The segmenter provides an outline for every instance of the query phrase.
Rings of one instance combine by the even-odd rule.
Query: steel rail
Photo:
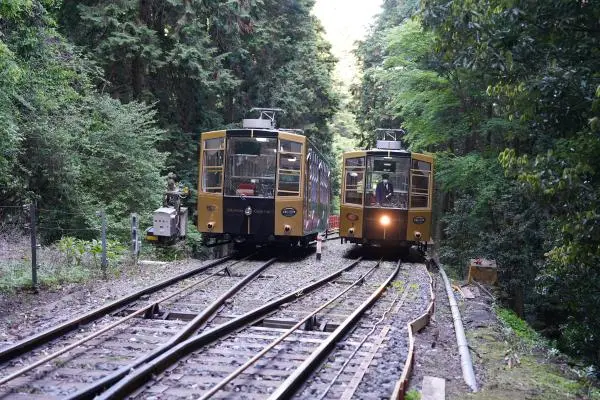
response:
[[[130,371],[148,362],[166,352],[181,342],[187,339],[195,332],[213,315],[215,311],[225,303],[225,301],[241,290],[244,286],[262,272],[266,268],[278,259],[272,258],[263,264],[254,271],[246,276],[239,282],[233,286],[210,304],[181,330],[155,350],[139,358],[132,363],[103,378],[84,389],[70,396],[69,399],[87,399],[91,398],[108,386],[118,381]]]
[[[0,351],[0,363],[6,362],[69,332],[76,329],[80,326],[95,320],[107,314],[144,295],[158,291],[177,282],[188,278],[210,268],[225,262],[231,258],[231,256],[227,256],[211,262],[194,269],[172,277],[128,295],[97,309],[91,311],[81,316],[50,328],[47,330],[22,340]]]
[[[134,312],[83,338],[31,364],[5,377],[0,379],[0,386],[34,369],[41,365],[62,355],[107,332],[137,316],[150,310],[154,309],[160,304],[216,276],[230,267],[252,256],[251,255],[234,263],[196,282],[192,283],[181,289],[158,300],[141,308]]]
[[[180,343],[160,356],[153,359],[133,372],[130,368],[124,368],[120,377],[130,372],[130,374],[96,398],[96,400],[121,399],[140,387],[154,375],[160,373],[185,356],[235,331],[264,317],[282,305],[294,300],[303,295],[311,292],[357,265],[363,258],[359,258],[348,265],[330,274],[315,282],[280,297],[252,310],[247,313]],[[88,398],[90,397],[73,397],[68,400]]]
[[[214,386],[207,392],[201,396],[199,400],[206,400],[211,397],[246,370],[267,353],[284,340],[295,331],[299,328],[307,321],[341,297],[353,288],[364,281],[365,277],[377,268],[380,265],[381,261],[380,259],[375,266],[368,270],[365,274],[360,276],[355,282],[328,301],[324,303],[282,334],[245,363],[239,367],[220,382]]]
[[[323,358],[327,356],[335,345],[357,321],[366,310],[378,299],[400,270],[401,261],[398,261],[395,270],[377,290],[356,310],[330,335],[327,338],[271,395],[267,400],[273,400],[290,399],[304,381],[314,370],[319,364]]]
[[[337,380],[341,375],[347,366],[366,342],[370,336],[374,333],[376,329],[385,319],[387,315],[392,309],[400,297],[398,293],[389,306],[382,315],[376,322],[371,329],[356,346],[352,353],[349,355],[344,363],[340,368],[329,384],[321,394],[316,400],[323,400],[327,395]],[[409,291],[405,286],[400,303],[399,307],[403,304],[406,298]],[[344,398],[351,398],[357,388],[355,388]],[[349,387],[346,391],[353,388]],[[343,394],[346,395],[346,392]]]

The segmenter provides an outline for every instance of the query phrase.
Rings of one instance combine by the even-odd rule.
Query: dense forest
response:
[[[332,159],[332,139],[327,124],[340,105],[331,77],[335,62],[318,21],[311,14],[314,0],[273,1],[269,0],[153,0],[104,2],[96,0],[11,0],[0,5],[0,204],[18,204],[36,199],[40,208],[57,211],[56,215],[44,215],[63,231],[97,223],[94,210],[106,209],[112,233],[126,232],[130,212],[148,213],[159,205],[167,172],[177,172],[182,182],[194,188],[197,178],[197,141],[200,132],[234,126],[251,107],[279,107],[286,110],[280,126],[300,128],[323,147],[323,151]]]
[[[109,2],[97,0],[10,0],[0,2],[0,205],[19,206],[35,199],[55,227],[53,235],[60,236],[61,229],[81,231],[98,223],[95,210],[106,209],[112,235],[126,235],[131,211],[146,215],[159,205],[167,172],[175,172],[192,188],[196,186],[198,138],[201,131],[236,126],[250,107],[271,106],[287,110],[280,125],[304,129],[333,162],[340,147],[333,134],[354,135],[362,147],[372,143],[374,127],[405,128],[410,149],[436,154],[437,242],[442,263],[461,269],[472,256],[497,259],[505,301],[563,349],[590,362],[600,363],[600,183],[600,3],[586,0],[549,0],[542,2],[507,0],[386,0],[367,38],[355,50],[362,71],[349,104],[360,130],[354,129],[332,77],[335,61],[320,24],[311,13],[315,0],[124,0]]]
[[[442,262],[458,267],[462,276],[468,259],[481,256],[496,259],[501,269],[501,280],[506,299],[517,312],[528,319],[562,349],[596,363],[600,362],[600,198],[600,3],[591,1],[550,0],[541,2],[494,0],[484,2],[469,0],[385,0],[383,9],[370,34],[357,50],[362,72],[361,82],[354,86],[354,110],[362,132],[359,138],[364,146],[371,143],[373,127],[405,127],[411,150],[435,152],[437,194],[439,250]]]

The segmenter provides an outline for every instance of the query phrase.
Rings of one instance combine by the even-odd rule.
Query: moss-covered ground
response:
[[[500,323],[467,331],[467,338],[479,370],[484,372],[483,385],[478,393],[464,395],[465,399],[489,400],[528,399],[560,400],[565,399],[600,399],[600,390],[594,388],[584,375],[570,368],[563,358],[559,356],[524,322],[507,310],[497,308],[496,312]]]

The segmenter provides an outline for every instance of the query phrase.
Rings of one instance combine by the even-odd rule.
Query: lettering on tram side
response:
[[[252,209],[252,214],[264,215],[273,214],[273,210],[256,209]],[[227,208],[225,211],[228,213],[237,214],[242,214],[244,213],[244,209]]]

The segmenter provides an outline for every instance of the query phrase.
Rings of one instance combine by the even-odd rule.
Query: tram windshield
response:
[[[384,207],[391,208],[408,209],[408,194],[409,180],[410,158],[406,157],[401,158],[378,156],[367,156],[365,203],[365,207]]]
[[[276,166],[277,138],[247,137],[229,137],[227,143],[227,159],[225,179],[225,195],[230,196],[240,196],[270,198],[274,197]]]

